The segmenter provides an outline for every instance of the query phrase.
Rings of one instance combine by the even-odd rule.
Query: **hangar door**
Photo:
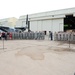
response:
[[[52,31],[54,34],[54,32],[63,31],[63,18],[59,19],[55,19],[47,20],[42,21],[42,28],[43,32],[45,29],[47,32]]]
[[[37,24],[38,25],[37,21],[31,21],[30,24],[30,30],[33,31],[38,31],[38,30],[37,26],[38,28]]]
[[[63,31],[63,19],[53,19],[52,22],[53,23],[52,26],[52,30],[53,34],[55,32]]]
[[[30,29],[33,31],[51,31],[52,27],[52,25],[51,20],[38,20],[36,21],[31,21],[30,24]]]
[[[63,31],[63,19],[52,19],[48,20],[43,20],[31,21],[30,24],[30,30],[35,31],[47,31],[47,33],[50,31],[54,32]]]

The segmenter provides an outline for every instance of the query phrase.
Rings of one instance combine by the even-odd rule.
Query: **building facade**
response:
[[[18,19],[14,17],[12,17],[10,18],[0,19],[0,26],[3,26],[13,28],[16,26],[16,23]]]
[[[58,10],[46,12],[39,13],[33,14],[28,15],[30,23],[30,30],[33,31],[47,31],[47,33],[50,31],[54,32],[52,33],[60,31],[64,31],[64,25],[70,25],[68,26],[72,25],[75,26],[74,23],[71,23],[72,22],[74,22],[75,18],[74,20],[75,12],[75,8],[70,8],[68,9]],[[22,15],[24,16],[20,16],[18,22],[17,20],[17,25],[15,26],[19,26],[24,27],[26,26],[26,15]],[[70,21],[71,17],[69,17],[70,16],[74,17],[72,19],[74,21],[71,21],[71,20]],[[68,21],[67,20],[70,20],[69,23],[70,22],[69,24]],[[67,19],[67,15],[68,17],[68,19]]]
[[[46,31],[48,34],[50,30],[51,31],[54,33],[54,32],[65,31],[69,29],[70,30],[75,30],[75,8],[68,8],[70,9],[65,9],[52,11],[44,12],[40,13],[30,14],[28,16],[28,19],[30,23],[30,30],[35,32],[36,31]],[[16,27],[26,27],[26,17],[27,15],[22,15],[24,16],[20,16],[19,19],[13,18],[15,17],[3,19],[0,20],[0,26],[4,26],[13,28]]]

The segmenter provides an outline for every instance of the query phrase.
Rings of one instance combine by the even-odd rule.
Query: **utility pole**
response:
[[[26,26],[28,30],[29,33],[30,30],[30,21],[28,21],[28,15],[27,13],[26,20]]]

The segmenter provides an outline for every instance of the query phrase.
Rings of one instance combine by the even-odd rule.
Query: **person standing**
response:
[[[38,32],[36,31],[34,35],[35,39],[36,41],[38,37]]]
[[[7,32],[5,32],[5,40],[7,40]]]
[[[51,31],[49,31],[49,36],[48,38],[50,41],[51,37]]]
[[[52,32],[50,33],[51,39],[52,41],[53,39],[53,33]]]
[[[0,31],[0,41],[1,39],[2,33]]]
[[[5,39],[5,32],[2,32],[2,37],[1,35],[2,39]]]
[[[49,36],[50,40],[53,40],[53,34],[50,30],[49,32]]]
[[[9,38],[11,41],[12,37],[12,33],[9,34]]]

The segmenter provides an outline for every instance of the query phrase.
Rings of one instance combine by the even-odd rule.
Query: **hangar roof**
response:
[[[58,15],[62,16],[61,15],[64,17],[65,17],[65,15],[73,14],[75,17],[75,7],[73,8],[64,9],[58,10],[50,11],[38,13],[33,14],[29,14],[29,18],[34,18],[41,17],[45,17],[49,16],[53,17],[57,15],[59,17]],[[20,16],[19,19],[25,19],[26,17],[26,15],[22,15],[24,16]]]

